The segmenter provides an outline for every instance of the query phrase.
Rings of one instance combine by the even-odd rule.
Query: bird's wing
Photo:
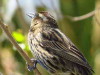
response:
[[[86,60],[82,54],[75,46],[59,29],[52,29],[52,30],[45,32],[45,29],[42,33],[41,31],[43,40],[44,41],[40,42],[41,47],[45,48],[45,50],[54,55],[59,56],[63,59],[66,60],[68,60],[74,63],[76,63],[85,67],[89,68],[90,70],[90,67]]]

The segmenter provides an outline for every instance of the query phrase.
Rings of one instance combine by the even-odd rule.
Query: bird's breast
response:
[[[42,40],[42,36],[41,33],[39,33],[36,35],[34,35],[34,34],[30,32],[28,35],[28,41],[30,48],[31,51],[36,58],[44,58],[49,59],[47,58],[51,57],[49,58],[54,57],[50,54],[40,46]]]

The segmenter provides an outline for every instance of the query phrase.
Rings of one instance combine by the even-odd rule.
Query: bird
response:
[[[72,42],[59,28],[56,20],[55,19],[49,12],[45,11],[40,11],[42,12],[38,12],[33,14],[27,15],[32,18],[31,23],[28,35],[28,41],[29,47],[31,51],[35,58],[31,59],[35,62],[33,66],[34,67],[28,66],[28,68],[29,70],[37,68],[36,67],[37,62],[39,64],[44,68],[51,74],[57,75],[55,74],[61,75],[69,73],[69,75],[91,75],[93,74],[93,70],[92,67],[91,67],[82,53]]]

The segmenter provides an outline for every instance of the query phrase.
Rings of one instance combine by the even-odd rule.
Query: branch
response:
[[[17,50],[21,55],[27,62],[30,66],[33,66],[33,63],[27,55],[18,44],[12,36],[9,30],[8,29],[8,25],[4,25],[0,19],[0,26],[4,32],[5,32],[11,43],[15,46]],[[41,75],[41,73],[37,70],[39,69],[35,69],[34,71],[37,75]]]
[[[94,15],[95,14],[95,10],[93,11],[88,13],[84,15],[76,17],[68,16],[66,17],[68,18],[72,21],[78,21],[86,19]]]

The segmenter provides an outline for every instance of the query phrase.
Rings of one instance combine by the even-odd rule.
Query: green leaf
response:
[[[13,32],[12,34],[16,41],[19,42],[24,42],[25,39],[23,35],[19,32]]]

